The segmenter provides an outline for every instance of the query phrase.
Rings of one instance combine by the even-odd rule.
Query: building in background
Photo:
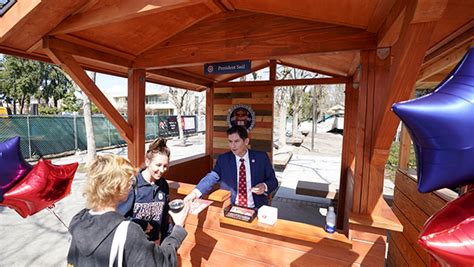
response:
[[[176,115],[176,109],[169,99],[168,88],[164,86],[158,85],[150,86],[149,87],[147,83],[145,103],[145,110],[146,114],[159,115]],[[127,104],[128,98],[127,89],[126,87],[121,90],[110,90],[104,92],[106,96],[114,107],[121,113],[127,113]]]

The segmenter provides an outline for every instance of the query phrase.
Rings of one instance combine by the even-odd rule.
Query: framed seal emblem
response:
[[[239,104],[232,106],[229,110],[227,116],[227,121],[229,128],[233,126],[241,126],[245,128],[249,131],[255,126],[255,113],[252,108],[248,105],[240,104]]]

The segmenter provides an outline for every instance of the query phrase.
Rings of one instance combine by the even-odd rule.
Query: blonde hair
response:
[[[151,161],[156,154],[159,154],[167,156],[169,159],[170,155],[170,151],[166,144],[166,139],[162,138],[157,138],[159,139],[155,139],[149,146],[149,148],[146,153],[146,158]]]
[[[114,207],[127,195],[130,190],[130,183],[136,174],[136,170],[128,160],[122,157],[115,155],[99,155],[90,165],[88,171],[88,179],[85,190],[84,195],[86,198],[86,204],[88,208],[93,209],[108,207]]]

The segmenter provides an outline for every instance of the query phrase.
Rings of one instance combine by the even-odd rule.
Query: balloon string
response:
[[[67,226],[55,212],[53,209],[55,207],[53,206],[49,207],[47,209],[54,214],[57,219],[63,224],[65,228],[69,230],[68,226]]]

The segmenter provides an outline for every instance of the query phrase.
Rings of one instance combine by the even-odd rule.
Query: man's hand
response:
[[[260,183],[255,186],[256,187],[251,188],[251,192],[257,194],[257,195],[261,195],[265,193],[266,189],[266,187],[265,183]]]
[[[194,190],[184,198],[184,202],[187,203],[192,203],[193,201],[199,197],[196,191],[197,190]]]

